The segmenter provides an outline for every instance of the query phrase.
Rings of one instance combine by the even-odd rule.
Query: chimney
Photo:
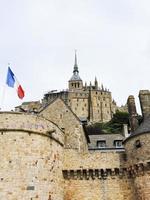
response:
[[[148,117],[149,115],[150,117],[150,91],[148,90],[140,90],[139,94],[140,104],[142,112],[142,114],[144,118],[144,119]]]
[[[133,95],[130,95],[128,98],[127,103],[129,115],[129,120],[131,128],[131,133],[135,131],[137,129],[138,125],[137,114],[135,102],[135,99]]]
[[[126,139],[129,135],[128,132],[128,125],[127,124],[123,124],[123,133]]]

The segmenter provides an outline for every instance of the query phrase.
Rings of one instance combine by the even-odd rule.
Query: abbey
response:
[[[105,122],[110,120],[115,112],[116,112],[117,108],[116,104],[114,100],[112,100],[111,92],[106,88],[105,89],[102,83],[101,87],[100,87],[96,78],[93,86],[91,82],[88,86],[87,83],[83,84],[83,82],[79,75],[79,71],[77,63],[77,57],[75,53],[75,61],[74,65],[73,74],[69,81],[68,82],[68,89],[60,92],[57,92],[57,90],[54,90],[45,94],[43,101],[44,106],[51,102],[57,97],[61,97],[76,115],[82,120],[88,120],[91,122]]]
[[[149,146],[150,142],[150,90],[140,90],[139,96],[143,118],[141,125],[137,120],[137,114],[134,96],[129,96],[127,102],[130,119],[131,133],[127,132],[127,125],[124,125],[124,132],[112,133],[103,133],[97,132],[94,134],[87,133],[86,124],[88,119],[92,123],[98,121],[102,122],[107,121],[112,118],[112,113],[116,111],[109,91],[99,87],[96,79],[94,86],[83,86],[83,83],[79,76],[76,56],[75,59],[75,64],[72,78],[69,81],[69,87],[68,91],[62,92],[50,92],[45,95],[42,102],[24,102],[21,106],[17,106],[15,111],[7,112],[0,112],[0,200],[97,200],[150,200],[150,150]]]

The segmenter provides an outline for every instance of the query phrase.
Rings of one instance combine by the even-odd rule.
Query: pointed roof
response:
[[[77,80],[82,81],[79,75],[79,73],[77,61],[77,57],[76,50],[75,51],[75,61],[74,65],[73,74],[70,80],[68,81],[79,81]]]
[[[95,75],[95,83],[99,82],[97,81],[97,77]]]
[[[76,51],[75,52],[75,60],[73,73],[76,72],[78,72],[79,74],[77,62],[77,58]]]

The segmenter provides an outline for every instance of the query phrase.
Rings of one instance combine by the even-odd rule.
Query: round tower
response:
[[[125,165],[126,165],[127,171],[130,178],[132,178],[133,182],[133,186],[135,193],[135,199],[141,200],[146,199],[150,199],[150,186],[149,182],[150,178],[150,105],[148,101],[146,103],[145,99],[148,99],[149,95],[149,92],[147,95],[144,93],[144,101],[143,99],[141,100],[140,98],[141,105],[142,103],[141,108],[146,108],[143,114],[144,120],[140,126],[133,132],[131,134],[124,142],[124,145],[127,157]],[[130,114],[136,114],[136,111],[132,95],[130,99],[130,100],[132,104],[129,110],[130,112],[131,110]],[[140,90],[140,95],[143,95],[143,94]]]
[[[1,111],[0,116],[0,161],[0,193],[1,199],[5,199],[9,200],[16,199],[21,199],[28,200],[37,199],[48,200],[52,199],[63,200],[62,173],[62,167],[63,143],[63,133],[56,125],[49,121],[43,118],[32,115],[18,113],[12,112],[8,112],[2,113]]]

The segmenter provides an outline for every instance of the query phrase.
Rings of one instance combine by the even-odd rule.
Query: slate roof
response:
[[[70,81],[82,81],[78,73],[74,73],[71,78]]]
[[[89,149],[97,148],[97,141],[101,141],[102,140],[106,141],[106,147],[103,149],[107,148],[107,149],[111,148],[115,148],[114,145],[114,141],[119,140],[124,140],[124,136],[120,134],[101,134],[97,135],[89,135],[90,141],[89,145]]]
[[[144,120],[141,125],[137,128],[133,134],[134,135],[142,133],[146,133],[149,132],[150,134],[150,116],[145,119]]]

